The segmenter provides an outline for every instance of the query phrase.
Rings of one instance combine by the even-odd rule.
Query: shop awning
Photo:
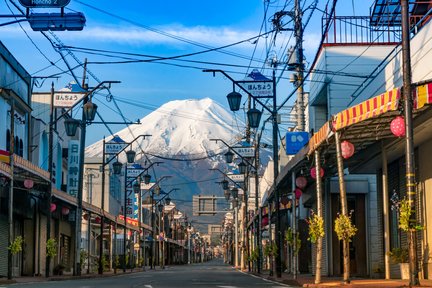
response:
[[[10,166],[2,162],[0,162],[0,173],[5,176],[9,178],[11,178],[11,171]]]
[[[29,161],[15,154],[13,155],[14,159],[14,166],[18,167],[31,173],[36,175],[45,180],[49,183],[49,172],[41,168]]]
[[[356,123],[379,116],[387,112],[391,111],[395,111],[399,108],[400,90],[401,89],[397,88],[386,92],[380,95],[376,96],[361,103],[352,107],[346,109],[338,113],[334,116],[333,129],[337,131],[350,126]]]

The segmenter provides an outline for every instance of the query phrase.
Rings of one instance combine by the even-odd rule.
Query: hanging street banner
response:
[[[262,97],[267,98],[273,96],[273,80],[266,77],[262,74],[255,68],[244,80],[235,82],[246,90],[253,96],[258,98]]]
[[[79,140],[70,140],[69,142],[68,153],[68,160],[67,187],[67,193],[72,196],[77,197],[78,189],[79,172],[80,166],[79,152],[80,150],[80,144]]]
[[[232,149],[243,157],[248,158],[253,158],[255,155],[255,149],[252,147],[232,147]]]
[[[28,8],[61,8],[67,6],[70,2],[70,0],[19,0],[20,4],[25,7]]]
[[[70,108],[72,107],[86,95],[86,93],[80,92],[55,92],[54,95],[54,107],[59,108]]]

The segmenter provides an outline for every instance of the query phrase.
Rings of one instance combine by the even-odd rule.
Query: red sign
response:
[[[138,220],[129,218],[130,217],[126,217],[126,222],[131,225],[135,226],[139,226],[138,224]],[[123,215],[119,215],[119,219],[124,221],[124,217]]]

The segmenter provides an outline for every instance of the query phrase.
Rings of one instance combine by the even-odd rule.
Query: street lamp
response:
[[[136,181],[135,181],[133,185],[133,190],[135,194],[141,193],[139,192],[141,191],[140,182]]]
[[[247,166],[243,161],[238,164],[239,172],[241,174],[246,174]]]
[[[233,162],[233,159],[234,153],[229,150],[230,151],[228,151],[224,154],[226,162],[229,164]]]
[[[235,91],[231,92],[227,95],[227,97],[229,105],[231,111],[237,111],[240,109],[241,97],[242,97],[241,94]]]
[[[272,79],[268,79],[263,76],[264,80],[254,81],[236,81],[223,70],[207,69],[202,72],[212,72],[214,76],[217,71],[222,74],[231,81],[232,81],[233,85],[238,87],[243,91],[247,93],[250,97],[254,99],[254,105],[256,101],[266,110],[271,113],[271,117],[273,124],[272,130],[273,158],[273,186],[274,192],[270,199],[273,198],[276,209],[275,213],[276,217],[275,225],[276,231],[276,244],[278,251],[282,251],[282,245],[280,215],[280,197],[277,185],[277,179],[279,172],[278,149],[278,134],[277,111],[276,83],[275,68],[272,72]],[[238,111],[241,100],[241,94],[232,92],[228,94],[227,98],[231,111]],[[248,82],[252,82],[258,84],[268,85],[269,89],[263,94],[258,95],[254,94],[245,88]],[[260,116],[256,108],[252,108],[248,113],[248,120],[251,127],[255,126],[256,129],[259,125]],[[276,271],[278,279],[282,276],[281,253],[277,253],[276,258]],[[272,100],[272,107],[270,108],[261,100],[265,98]]]
[[[132,150],[129,150],[126,152],[127,162],[130,164],[134,163],[135,161],[136,152],[135,151],[131,149]]]
[[[247,114],[248,122],[251,128],[258,128],[259,126],[262,113],[261,111],[255,108],[253,108],[249,110],[248,109]]]
[[[238,188],[232,188],[231,190],[231,194],[234,199],[237,199],[238,197]]]
[[[80,121],[76,119],[72,118],[69,118],[65,119],[64,123],[67,136],[72,137],[76,135],[76,133],[77,129],[80,124]]]
[[[78,119],[69,118],[64,121],[65,128],[67,135],[67,136],[71,137],[75,136],[78,126],[83,125],[85,125],[87,121],[89,122],[94,121],[97,110],[97,105],[91,102],[88,102],[83,105],[83,118],[85,119],[84,123],[83,121],[76,120]]]
[[[151,179],[151,175],[147,174],[146,173],[143,177],[144,181],[145,184],[149,184]]]
[[[97,111],[97,106],[96,104],[89,101],[83,105],[83,110],[84,116],[87,122],[88,121],[94,121]]]
[[[121,173],[122,168],[123,164],[121,162],[117,161],[112,164],[113,168],[113,173],[116,175],[120,175]],[[103,169],[105,169],[104,167]]]
[[[223,190],[227,190],[229,188],[229,184],[228,180],[225,179],[221,182]]]

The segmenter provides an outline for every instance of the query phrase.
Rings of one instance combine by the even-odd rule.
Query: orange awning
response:
[[[426,104],[432,104],[432,83],[427,83],[429,84],[418,85],[415,90],[414,88],[413,95],[414,101],[413,105],[414,109],[419,109],[423,108]]]
[[[394,111],[398,109],[399,101],[401,92],[400,88],[396,88],[367,100],[359,104],[352,107],[346,109],[338,113],[334,117],[333,128],[337,131],[344,128],[348,127],[356,123],[363,121],[367,119],[373,118],[383,114],[389,111]]]
[[[309,149],[308,154],[310,154],[324,142],[328,137],[331,132],[330,126],[330,122],[326,122],[318,131],[319,132],[314,133],[314,134],[309,141],[308,145]]]

